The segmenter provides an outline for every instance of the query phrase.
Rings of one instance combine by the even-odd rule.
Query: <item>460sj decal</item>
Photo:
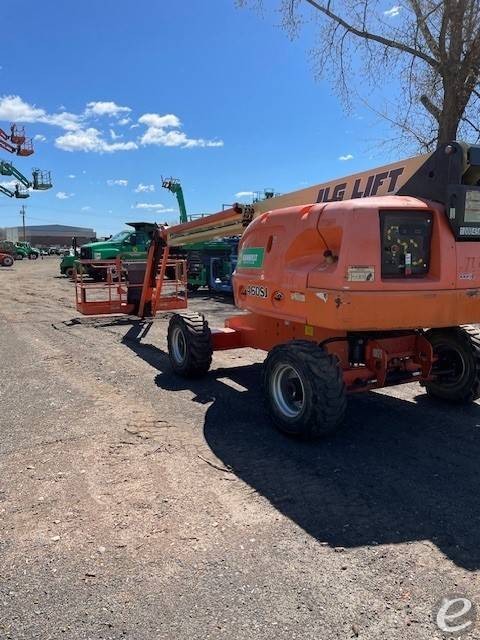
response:
[[[248,285],[245,290],[246,295],[257,297],[264,299],[268,298],[268,291],[267,287],[261,286],[252,285]]]

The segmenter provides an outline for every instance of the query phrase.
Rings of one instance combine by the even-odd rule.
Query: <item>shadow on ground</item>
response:
[[[478,502],[480,483],[480,406],[458,407],[433,401],[420,392],[413,391],[408,401],[377,393],[360,394],[350,398],[344,429],[335,436],[316,442],[303,442],[286,438],[274,430],[263,407],[261,392],[261,369],[259,365],[216,369],[201,380],[185,380],[172,374],[166,353],[152,345],[140,343],[139,337],[148,333],[143,323],[135,323],[124,337],[124,344],[159,371],[154,381],[160,388],[174,391],[188,389],[195,394],[193,401],[204,403],[212,402],[205,415],[204,434],[211,451],[277,509],[317,539],[333,546],[351,547],[430,540],[456,564],[469,570],[480,569],[480,508]]]

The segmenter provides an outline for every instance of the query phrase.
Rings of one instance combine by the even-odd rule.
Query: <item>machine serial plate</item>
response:
[[[375,270],[374,266],[350,266],[347,270],[347,281],[354,282],[363,282],[374,281],[375,275]]]

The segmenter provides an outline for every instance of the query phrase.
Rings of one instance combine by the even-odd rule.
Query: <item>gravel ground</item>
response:
[[[58,259],[53,257],[0,270],[0,358],[2,363],[0,469],[0,638],[44,640],[62,638],[154,640],[221,638],[265,640],[360,638],[397,640],[429,640],[443,637],[431,617],[435,603],[447,593],[463,593],[480,605],[480,521],[479,510],[480,406],[458,408],[430,401],[416,384],[390,390],[351,398],[344,431],[318,443],[295,442],[273,430],[261,403],[259,366],[265,355],[250,350],[216,353],[210,376],[190,383],[171,374],[165,351],[168,316],[157,318],[153,325],[80,317],[73,305],[73,284],[58,275]],[[229,300],[200,294],[191,300],[191,308],[204,311],[214,325],[232,312]],[[469,637],[480,638],[480,623],[476,624]]]

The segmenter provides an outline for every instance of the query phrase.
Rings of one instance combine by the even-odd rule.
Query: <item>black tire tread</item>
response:
[[[480,329],[473,325],[459,325],[461,326],[452,327],[445,329],[429,329],[424,336],[428,339],[435,336],[442,335],[447,331],[456,336],[459,342],[464,343],[465,347],[471,351],[475,365],[476,376],[471,387],[466,391],[465,395],[457,400],[460,403],[470,403],[480,398]],[[432,388],[427,382],[425,386],[427,393],[440,398],[439,394],[432,390]]]
[[[308,418],[301,431],[298,435],[309,438],[323,436],[338,430],[343,423],[347,401],[345,384],[343,378],[343,372],[338,359],[335,355],[331,354],[313,342],[302,340],[294,340],[288,343],[275,347],[268,355],[265,361],[264,372],[264,388],[267,389],[268,381],[267,379],[270,361],[277,356],[280,350],[289,355],[293,354],[301,360],[303,367],[307,370],[312,389],[311,408]],[[274,419],[278,427],[278,421]]]
[[[183,327],[187,338],[188,360],[188,365],[182,370],[175,366],[174,362],[171,357],[172,364],[177,372],[186,377],[196,377],[204,374],[209,370],[212,360],[213,349],[212,348],[211,333],[208,323],[203,315],[195,312],[185,312],[181,314],[174,314],[170,321],[168,333],[169,337],[169,345],[171,330],[175,324],[180,323]]]

